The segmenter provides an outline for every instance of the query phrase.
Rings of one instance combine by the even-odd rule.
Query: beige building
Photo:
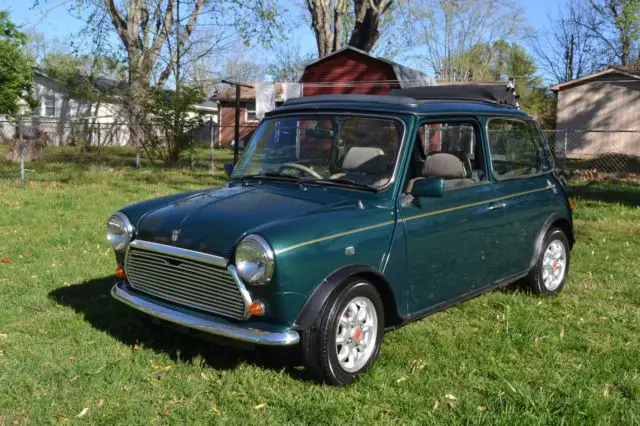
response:
[[[640,65],[611,67],[602,71],[550,87],[558,96],[556,129],[558,130],[556,148],[563,150],[566,142],[566,155],[570,158],[590,158],[610,154],[620,154],[640,157]]]

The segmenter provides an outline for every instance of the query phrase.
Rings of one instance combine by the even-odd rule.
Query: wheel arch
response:
[[[293,326],[293,328],[299,331],[304,331],[311,328],[324,305],[332,293],[341,287],[346,280],[356,277],[360,277],[371,283],[379,293],[383,302],[385,318],[385,327],[391,327],[400,323],[401,319],[398,313],[394,292],[391,285],[383,275],[370,266],[366,265],[348,265],[335,271],[328,276],[316,287],[303,306]]]
[[[542,250],[545,236],[552,227],[560,228],[565,234],[569,240],[570,248],[572,248],[575,242],[575,237],[571,220],[565,216],[559,213],[555,213],[550,216],[547,219],[544,223],[536,239],[534,249],[533,256],[529,265],[530,269],[533,268]]]

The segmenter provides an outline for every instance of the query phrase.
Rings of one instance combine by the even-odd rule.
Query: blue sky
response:
[[[11,19],[25,29],[31,29],[39,32],[49,39],[56,38],[70,40],[76,34],[83,29],[83,23],[70,15],[66,10],[76,2],[68,0],[40,0],[41,5],[37,8],[32,8],[33,0],[0,0],[0,8],[9,10]],[[532,28],[537,29],[547,25],[548,17],[557,15],[558,9],[558,0],[517,0],[521,5],[525,13],[525,17]],[[291,35],[290,39],[300,43],[304,51],[315,52],[316,48],[313,34],[310,28],[303,27],[298,29]],[[261,52],[260,56],[265,60],[269,60],[270,52]],[[282,3],[287,4],[292,0],[283,0]]]

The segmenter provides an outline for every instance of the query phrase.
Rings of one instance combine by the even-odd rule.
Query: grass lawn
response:
[[[247,351],[231,349],[144,325],[130,309],[110,299],[114,260],[104,237],[104,222],[117,208],[137,200],[218,183],[222,178],[203,172],[122,170],[67,174],[64,179],[46,178],[22,188],[0,183],[0,326],[0,425],[59,423],[216,423],[392,423],[591,424],[640,424],[640,186],[619,184],[585,184],[572,188],[577,197],[575,217],[578,242],[574,250],[569,284],[558,298],[537,298],[514,287],[492,292],[386,335],[381,355],[373,370],[350,388],[332,388],[309,381],[302,370],[276,350]]]

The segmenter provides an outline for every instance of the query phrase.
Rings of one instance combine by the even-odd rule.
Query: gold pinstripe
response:
[[[485,204],[491,203],[524,195],[526,195],[551,189],[555,189],[555,185],[548,185],[548,186],[495,198],[453,207],[407,217],[402,219],[404,222],[413,220],[437,215]],[[394,223],[393,220],[377,224],[329,235],[319,238],[302,242],[277,250],[275,254],[281,254],[299,248],[320,242],[329,240],[357,233],[390,225]]]
[[[481,205],[495,202],[520,196],[543,191],[555,188],[555,185],[551,185],[544,187],[508,195],[491,199],[462,205],[444,209],[420,214],[412,216],[407,217],[402,220],[409,221],[426,217],[433,216],[466,208],[473,207]]]
[[[377,228],[393,224],[395,222],[393,221],[389,221],[352,230],[339,233],[333,234],[323,237],[316,239],[310,240],[293,245],[276,251],[276,254],[280,254],[288,251],[302,247],[316,243],[349,235],[360,232]]]

